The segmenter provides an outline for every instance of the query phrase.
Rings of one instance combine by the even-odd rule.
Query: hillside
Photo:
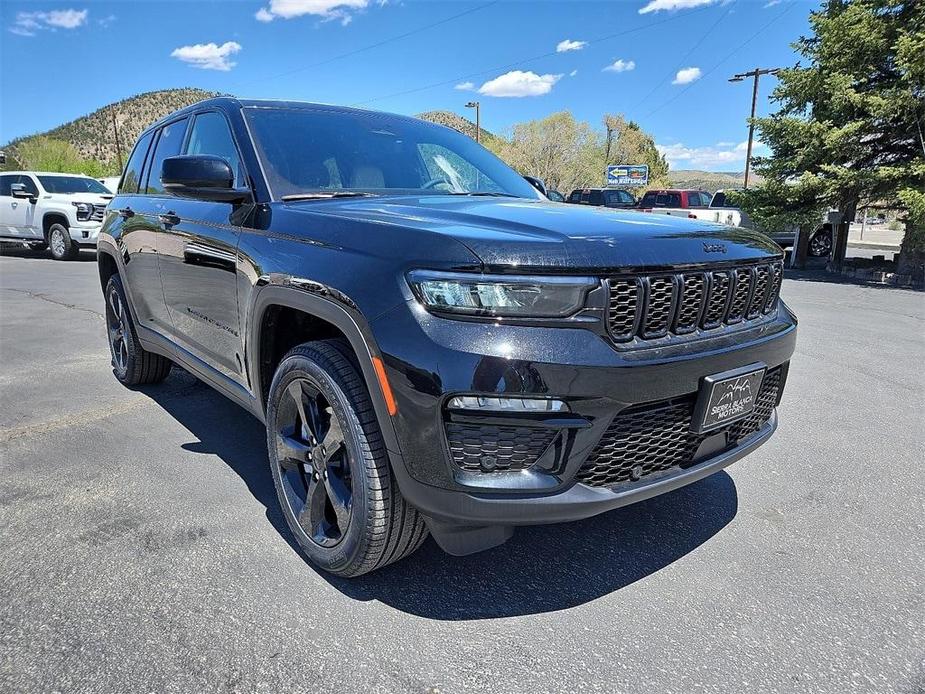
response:
[[[668,176],[672,186],[678,188],[701,189],[712,193],[719,189],[740,188],[744,185],[744,172],[714,172],[695,170],[682,170],[670,170]],[[753,174],[751,178],[753,183],[760,183],[763,179],[759,176]]]
[[[418,114],[414,117],[449,127],[450,127],[475,139],[476,131],[476,125],[471,121],[457,114],[447,111],[431,111]],[[483,144],[490,140],[496,140],[497,136],[481,127],[481,140]]]
[[[103,163],[111,163],[117,159],[113,115],[114,111],[122,157],[125,158],[141,132],[150,124],[175,110],[219,94],[193,88],[177,88],[144,93],[104,106],[90,114],[79,118],[46,132],[14,140],[2,148],[8,154],[8,168],[15,168],[15,151],[18,144],[35,137],[44,136],[68,142],[74,146],[83,158],[94,159]]]

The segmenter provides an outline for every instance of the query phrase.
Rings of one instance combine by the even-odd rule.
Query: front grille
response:
[[[608,316],[608,332],[615,342],[657,339],[671,334],[681,335],[733,325],[757,319],[772,312],[777,305],[783,271],[782,261],[710,271],[609,279],[610,297]]]
[[[549,428],[466,424],[447,422],[446,427],[446,435],[453,462],[461,469],[471,472],[482,472],[523,470],[533,465],[549,446],[557,431]]]
[[[758,431],[770,418],[781,388],[782,369],[777,368],[765,374],[753,413],[746,418],[722,428],[703,434],[692,433],[690,429],[696,394],[683,398],[632,408],[618,414],[577,474],[577,480],[592,486],[613,486],[640,480],[650,475],[691,465],[697,449],[706,438],[720,433],[725,434],[727,445],[733,445]]]
[[[102,221],[104,217],[105,211],[107,204],[93,204],[93,210],[90,217],[90,221]]]

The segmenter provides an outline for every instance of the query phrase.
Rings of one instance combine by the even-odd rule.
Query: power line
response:
[[[728,54],[723,59],[701,76],[706,77],[715,71],[737,53],[765,31],[770,26],[781,18],[797,5],[791,2],[786,8],[761,27],[754,34]],[[679,98],[697,83],[691,83],[668,100],[659,106],[647,113],[643,118],[648,118],[673,102]]]
[[[419,92],[477,77],[499,71],[521,66],[534,61],[557,55],[557,50],[548,52],[502,65],[491,67],[480,71],[459,76],[449,79],[419,87],[409,89],[380,96],[355,103],[351,106],[361,106],[391,98]],[[710,9],[709,6],[683,13],[679,13],[645,25],[603,36],[587,41],[588,45],[596,44],[641,31],[670,22]]]
[[[730,4],[727,8],[724,13],[720,15],[716,22],[710,27],[681,59],[675,67],[641,99],[633,105],[632,110],[634,110],[644,103],[659,89],[668,81],[672,75],[677,73],[692,54],[696,51],[719,24],[726,18],[734,6]]]
[[[485,9],[497,3],[501,0],[493,0],[475,7],[458,13],[432,23],[404,33],[340,54],[318,62],[259,79],[243,83],[238,83],[237,87],[269,81],[299,73],[311,69],[323,66],[331,63],[408,37],[447,23],[459,18]]]

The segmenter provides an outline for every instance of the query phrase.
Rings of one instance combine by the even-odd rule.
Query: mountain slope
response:
[[[465,134],[474,139],[476,135],[476,125],[471,121],[457,114],[447,111],[431,111],[418,114],[414,117],[427,121],[446,126],[454,129]],[[483,144],[490,140],[494,140],[498,138],[492,133],[481,127],[481,140]]]
[[[2,148],[8,153],[8,163],[15,165],[15,150],[17,145],[36,137],[43,136],[68,142],[76,148],[82,157],[105,163],[111,163],[117,161],[116,136],[118,132],[119,148],[124,161],[139,135],[148,125],[178,109],[219,94],[193,88],[177,88],[144,93],[107,105],[87,115],[48,131],[14,140]],[[112,122],[115,115],[115,128]]]
[[[702,189],[712,193],[719,189],[740,188],[744,186],[744,172],[715,172],[695,170],[679,170],[670,170],[668,175],[672,186],[676,188],[689,189]],[[752,173],[750,182],[757,183],[762,182],[762,178]]]

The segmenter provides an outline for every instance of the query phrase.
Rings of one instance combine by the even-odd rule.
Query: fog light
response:
[[[454,396],[449,401],[447,406],[451,409],[458,409],[500,412],[562,412],[569,411],[567,404],[561,400],[541,398],[502,397],[464,396]]]

